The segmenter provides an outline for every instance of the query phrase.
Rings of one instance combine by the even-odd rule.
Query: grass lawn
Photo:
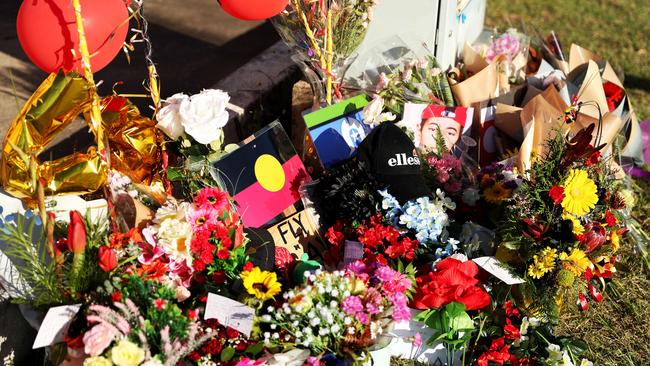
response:
[[[625,87],[640,120],[650,118],[650,64],[648,60],[650,49],[650,0],[572,0],[488,0],[486,24],[490,26],[521,28],[522,21],[526,27],[534,26],[544,33],[554,30],[561,38],[567,53],[572,42],[591,50],[609,61],[623,79]],[[639,256],[635,253],[631,244],[627,243],[621,250],[622,261],[617,265],[619,271],[607,289],[605,302],[591,306],[590,310],[584,314],[576,311],[566,316],[558,332],[576,335],[585,339],[590,345],[588,357],[596,365],[619,366],[650,365],[650,278]],[[646,230],[650,232],[650,183],[638,182],[639,201],[635,214]]]

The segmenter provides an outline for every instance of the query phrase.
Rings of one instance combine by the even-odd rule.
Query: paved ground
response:
[[[150,37],[153,43],[155,60],[162,80],[162,97],[181,91],[191,93],[214,86],[220,82],[233,94],[250,93],[257,87],[269,82],[255,82],[255,72],[242,75],[241,84],[235,75],[227,76],[277,41],[278,37],[270,24],[262,22],[246,22],[233,19],[222,11],[215,0],[146,0],[145,13],[150,22]],[[7,129],[23,104],[47,75],[32,65],[20,47],[15,30],[15,20],[21,0],[0,0],[0,139],[4,138]],[[0,351],[0,361],[11,348],[16,352],[16,365],[36,365],[43,353],[30,350],[34,334],[20,316],[16,306],[0,301],[0,335],[9,338]],[[104,80],[99,94],[109,94],[112,85],[120,80],[124,82],[119,91],[123,93],[143,93],[142,82],[147,76],[140,48],[132,57],[133,62],[129,66],[124,55],[119,55],[113,63],[95,75],[96,81]],[[263,58],[266,65],[275,64],[274,72],[280,76],[288,62],[288,52],[277,46]],[[85,144],[83,128],[72,141],[72,149],[77,148],[76,143]],[[139,102],[141,109],[145,107],[145,103]],[[71,144],[67,141],[61,145]]]
[[[154,57],[162,82],[162,95],[167,96],[180,91],[191,93],[212,86],[279,39],[270,24],[262,22],[247,22],[234,19],[223,12],[215,0],[146,0],[145,14],[150,21],[150,34],[154,47]],[[16,96],[20,106],[47,75],[30,63],[20,46],[15,32],[15,19],[21,0],[0,0],[0,136],[4,136],[6,130],[18,111]],[[95,75],[96,81],[104,80],[100,93],[108,94],[112,85],[120,80],[126,83],[118,90],[123,93],[142,92],[141,83],[147,75],[140,48],[134,53],[132,64],[128,64],[124,55],[120,55],[107,67]],[[10,79],[11,74],[16,88],[15,95]]]

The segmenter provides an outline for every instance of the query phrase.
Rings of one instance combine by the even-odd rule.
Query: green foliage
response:
[[[19,274],[30,288],[24,298],[15,299],[20,302],[30,303],[37,309],[47,308],[51,305],[63,303],[66,299],[67,295],[62,281],[64,273],[51,258],[47,252],[44,228],[39,216],[29,211],[24,214],[13,214],[0,222],[0,242],[5,243],[6,247],[3,251],[6,256],[11,259]]]
[[[430,309],[418,314],[415,320],[423,322],[426,326],[436,331],[434,335],[426,341],[430,346],[436,342],[441,341],[447,349],[448,364],[452,364],[452,359],[455,353],[465,347],[471,339],[475,329],[474,322],[466,311],[464,304],[456,302],[451,302],[444,307],[439,309]]]
[[[152,349],[160,350],[161,345],[160,332],[165,326],[169,326],[169,331],[170,339],[176,339],[185,340],[188,334],[187,332],[190,322],[187,316],[183,313],[182,309],[178,306],[174,289],[152,280],[145,279],[136,275],[130,275],[120,279],[118,278],[114,279],[109,292],[113,292],[113,289],[120,291],[123,298],[129,298],[139,308],[145,319],[145,333]]]

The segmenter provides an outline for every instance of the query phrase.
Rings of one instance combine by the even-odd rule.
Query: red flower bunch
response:
[[[237,214],[231,210],[229,196],[224,192],[216,188],[208,187],[201,190],[194,199],[194,206],[188,214],[188,221],[192,227],[193,235],[190,245],[194,260],[193,265],[195,271],[199,272],[204,270],[216,260],[227,260],[233,258],[232,251],[243,244],[243,227]]]
[[[346,239],[360,242],[363,246],[364,255],[363,260],[366,264],[370,264],[378,262],[385,265],[388,264],[388,260],[401,259],[411,263],[415,257],[415,251],[419,245],[418,241],[401,235],[397,229],[392,226],[383,223],[383,217],[377,214],[355,227],[352,225],[339,221],[329,228],[325,235],[331,246],[325,256],[325,260],[327,264],[336,264],[342,261],[343,246]]]
[[[203,358],[207,358],[218,364],[236,364],[239,359],[248,348],[258,343],[248,339],[233,328],[223,326],[216,319],[209,319],[202,323],[205,328],[218,329],[218,334],[205,342],[196,350],[188,355],[189,361],[197,362]],[[231,348],[235,351],[227,357],[225,354],[222,358],[222,353],[226,348]],[[259,347],[260,353],[263,347]]]
[[[448,257],[438,263],[435,268],[435,271],[416,278],[417,286],[417,290],[412,303],[417,309],[424,309],[439,308],[455,301],[464,304],[467,310],[473,310],[480,309],[490,304],[491,300],[488,294],[483,288],[479,286],[479,280],[474,277],[478,274],[478,266],[472,261],[462,262],[454,258]]]
[[[502,330],[501,335],[493,339],[489,338],[483,339],[486,348],[489,341],[489,348],[477,357],[476,366],[487,366],[491,364],[506,365],[529,366],[535,364],[535,360],[527,358],[520,358],[513,354],[513,347],[512,343],[521,339],[522,337],[519,326],[521,314],[518,308],[515,307],[512,301],[508,300],[502,305],[501,309],[497,309],[500,315],[495,315],[493,319],[505,320],[505,324],[495,324]]]

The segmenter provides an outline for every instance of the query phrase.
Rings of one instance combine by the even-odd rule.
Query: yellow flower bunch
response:
[[[533,263],[529,266],[528,273],[532,278],[538,279],[542,277],[547,273],[552,271],[555,267],[555,263],[557,258],[557,250],[554,248],[547,247],[537,254],[533,256]]]
[[[588,268],[592,266],[592,263],[583,250],[575,248],[569,253],[571,254],[563,253],[560,255],[560,259],[564,268],[574,273],[574,275],[579,276],[583,274],[586,270]]]

